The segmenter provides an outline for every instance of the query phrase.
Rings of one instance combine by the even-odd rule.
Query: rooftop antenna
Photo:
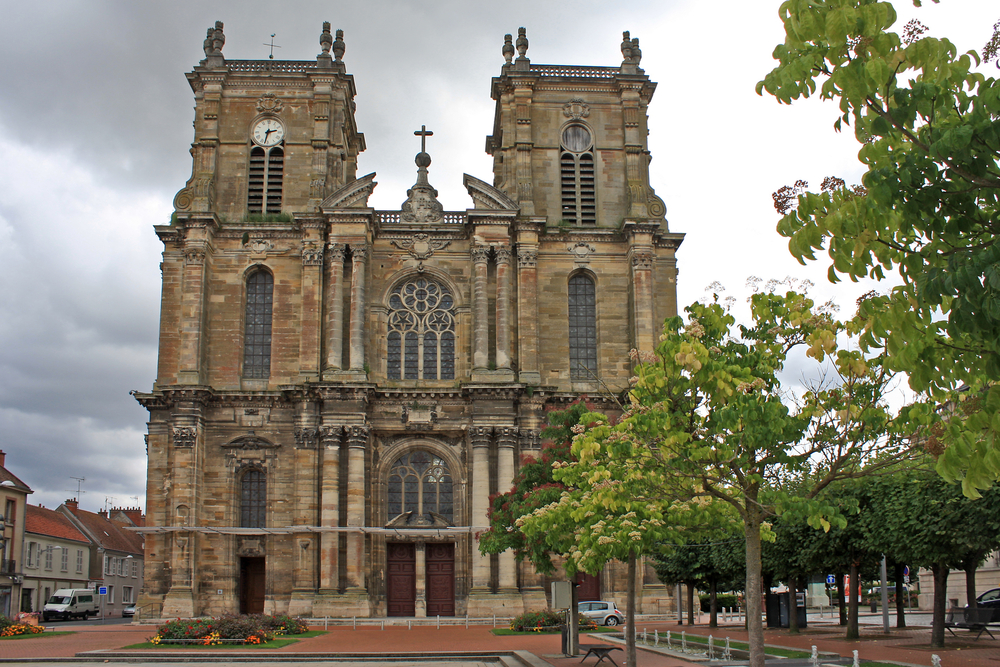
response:
[[[281,48],[281,45],[275,45],[273,41],[275,36],[275,32],[271,34],[271,39],[270,43],[266,43],[262,44],[270,47],[270,52],[269,59],[274,60],[273,51],[274,48]]]
[[[71,476],[71,479],[77,480],[78,484],[78,488],[76,492],[77,493],[76,498],[78,500],[81,498],[83,493],[85,493],[82,489],[82,483],[87,479],[83,477],[75,477]],[[69,490],[70,492],[73,490]]]

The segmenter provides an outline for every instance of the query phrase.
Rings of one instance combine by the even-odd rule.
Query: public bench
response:
[[[622,650],[619,646],[599,645],[579,645],[580,650],[587,649],[586,653],[581,660],[582,662],[591,655],[595,655],[598,659],[594,664],[599,664],[606,659],[607,659],[609,663],[614,664],[614,661],[608,656],[612,651],[617,650],[621,651]]]
[[[957,637],[952,628],[966,629],[976,633],[975,641],[979,639],[984,632],[989,635],[992,639],[996,639],[989,630],[989,625],[1000,623],[1000,607],[978,607],[974,609],[953,607],[947,613],[944,626],[952,635]],[[955,617],[961,613],[961,620],[956,622]]]

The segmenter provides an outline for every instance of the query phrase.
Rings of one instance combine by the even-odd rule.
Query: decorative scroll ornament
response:
[[[303,265],[310,266],[322,266],[324,254],[322,246],[318,247],[312,246],[307,246],[302,249],[301,255]]]
[[[510,246],[502,245],[498,245],[494,247],[497,264],[510,264],[512,253]]]
[[[435,251],[443,249],[450,245],[451,241],[447,240],[434,239],[425,233],[417,233],[411,238],[400,241],[393,239],[392,244],[399,248],[418,260],[423,260],[427,259],[433,255]]]
[[[194,427],[173,427],[172,432],[173,442],[175,447],[192,447],[195,445],[197,437],[197,429]]]
[[[638,252],[632,255],[632,265],[637,268],[642,269],[648,269],[652,268],[653,262],[653,254],[646,252]]]
[[[273,93],[264,93],[258,100],[256,104],[256,108],[259,113],[275,114],[280,113],[283,109],[283,102]]]
[[[297,448],[315,449],[319,440],[320,432],[318,429],[312,428],[306,428],[302,429],[297,429],[294,434]]]
[[[247,243],[245,247],[249,249],[252,253],[259,254],[265,253],[275,248],[273,243],[263,239],[250,239]]]
[[[537,261],[537,250],[529,249],[518,249],[518,264],[520,268],[532,268],[536,267]]]
[[[563,106],[563,115],[574,120],[578,120],[589,117],[590,111],[590,106],[584,102],[581,98],[574,98]]]
[[[190,265],[199,265],[204,263],[206,255],[205,250],[188,250],[185,254],[185,264]]]
[[[585,263],[589,262],[590,255],[596,252],[596,248],[589,244],[583,242],[579,242],[573,245],[567,246],[567,250],[573,255],[577,263]]]

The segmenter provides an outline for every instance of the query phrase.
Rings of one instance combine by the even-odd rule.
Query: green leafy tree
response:
[[[859,158],[866,169],[860,185],[849,187],[841,178],[827,177],[818,193],[801,180],[774,193],[776,207],[784,215],[777,230],[788,239],[791,253],[801,261],[814,260],[820,250],[830,257],[829,279],[872,277],[880,280],[895,272],[904,284],[864,299],[859,310],[860,343],[865,350],[884,349],[890,369],[907,372],[912,388],[941,402],[957,400],[954,391],[964,383],[976,392],[1000,379],[1000,208],[1000,82],[975,70],[982,60],[974,51],[960,54],[950,40],[930,36],[918,21],[910,21],[899,34],[890,30],[897,18],[892,4],[875,0],[785,0],[779,10],[787,37],[773,52],[779,63],[756,87],[786,104],[813,95],[838,103],[837,131],[851,125],[860,145]],[[937,469],[949,479],[961,479],[967,495],[990,486],[1000,475],[995,409],[953,420],[943,434]],[[995,33],[983,54],[989,59],[997,58],[1000,33]],[[921,414],[926,423],[942,417],[930,405]],[[995,387],[989,403],[1000,405]]]

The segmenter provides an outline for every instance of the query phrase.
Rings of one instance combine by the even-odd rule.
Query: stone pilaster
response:
[[[352,271],[350,325],[350,358],[349,362],[352,373],[363,373],[365,361],[365,346],[364,342],[365,326],[366,268],[369,249],[367,245],[360,245],[352,246]]]
[[[636,348],[642,351],[653,351],[657,338],[657,332],[654,323],[655,316],[653,306],[653,289],[652,270],[654,257],[650,248],[633,247],[628,251],[632,274],[633,304],[633,328]]]
[[[325,292],[325,333],[324,340],[325,354],[324,379],[329,379],[329,372],[342,370],[344,319],[344,267],[345,245],[331,242],[327,247],[327,284]]]
[[[519,366],[519,382],[535,386],[542,384],[539,366],[537,303],[538,299],[537,264],[537,246],[518,247],[518,307],[517,316],[518,320]]]
[[[180,339],[180,347],[178,380],[179,384],[199,385],[204,383],[203,368],[205,337],[205,310],[208,254],[210,249],[206,234],[206,225],[198,225],[189,230],[189,234],[197,234],[198,239],[188,239],[184,251],[183,286],[181,294]]]
[[[320,350],[321,340],[323,263],[324,259],[322,241],[315,243],[304,244],[301,253],[302,264],[300,350],[299,357],[301,380],[307,382],[320,380],[321,355]]]
[[[474,266],[473,285],[473,371],[487,370],[489,362],[488,347],[489,328],[487,291],[489,248],[484,246],[472,246],[471,253]]]
[[[339,493],[341,436],[343,432],[343,427],[331,424],[323,424],[320,441],[322,461],[322,472],[320,492],[320,527],[339,527]],[[319,538],[320,576],[319,587],[321,592],[329,594],[339,590],[339,538],[337,532],[321,532]]]
[[[492,426],[473,426],[468,430],[472,448],[472,504],[471,523],[476,531],[485,530],[488,526],[488,509],[490,489],[490,475],[489,458],[491,439],[493,430]],[[480,554],[477,539],[473,546],[472,565],[472,593],[485,593],[489,591],[490,583],[490,556]]]
[[[505,493],[511,489],[515,471],[515,451],[518,439],[518,428],[511,426],[504,426],[495,428],[497,444],[497,493]],[[512,551],[508,550],[499,554],[499,575],[498,588],[500,593],[517,593],[517,579],[516,562]]]
[[[496,280],[497,284],[496,305],[496,349],[495,353],[497,369],[510,371],[511,365],[511,345],[510,312],[511,283],[510,274],[511,248],[507,246],[497,246],[495,250],[496,256]]]
[[[363,527],[365,523],[366,481],[365,456],[369,440],[370,427],[366,425],[352,425],[346,427],[348,468],[347,475],[347,527]],[[349,592],[364,592],[366,588],[365,573],[365,535],[360,532],[347,532],[346,571],[346,586]]]

